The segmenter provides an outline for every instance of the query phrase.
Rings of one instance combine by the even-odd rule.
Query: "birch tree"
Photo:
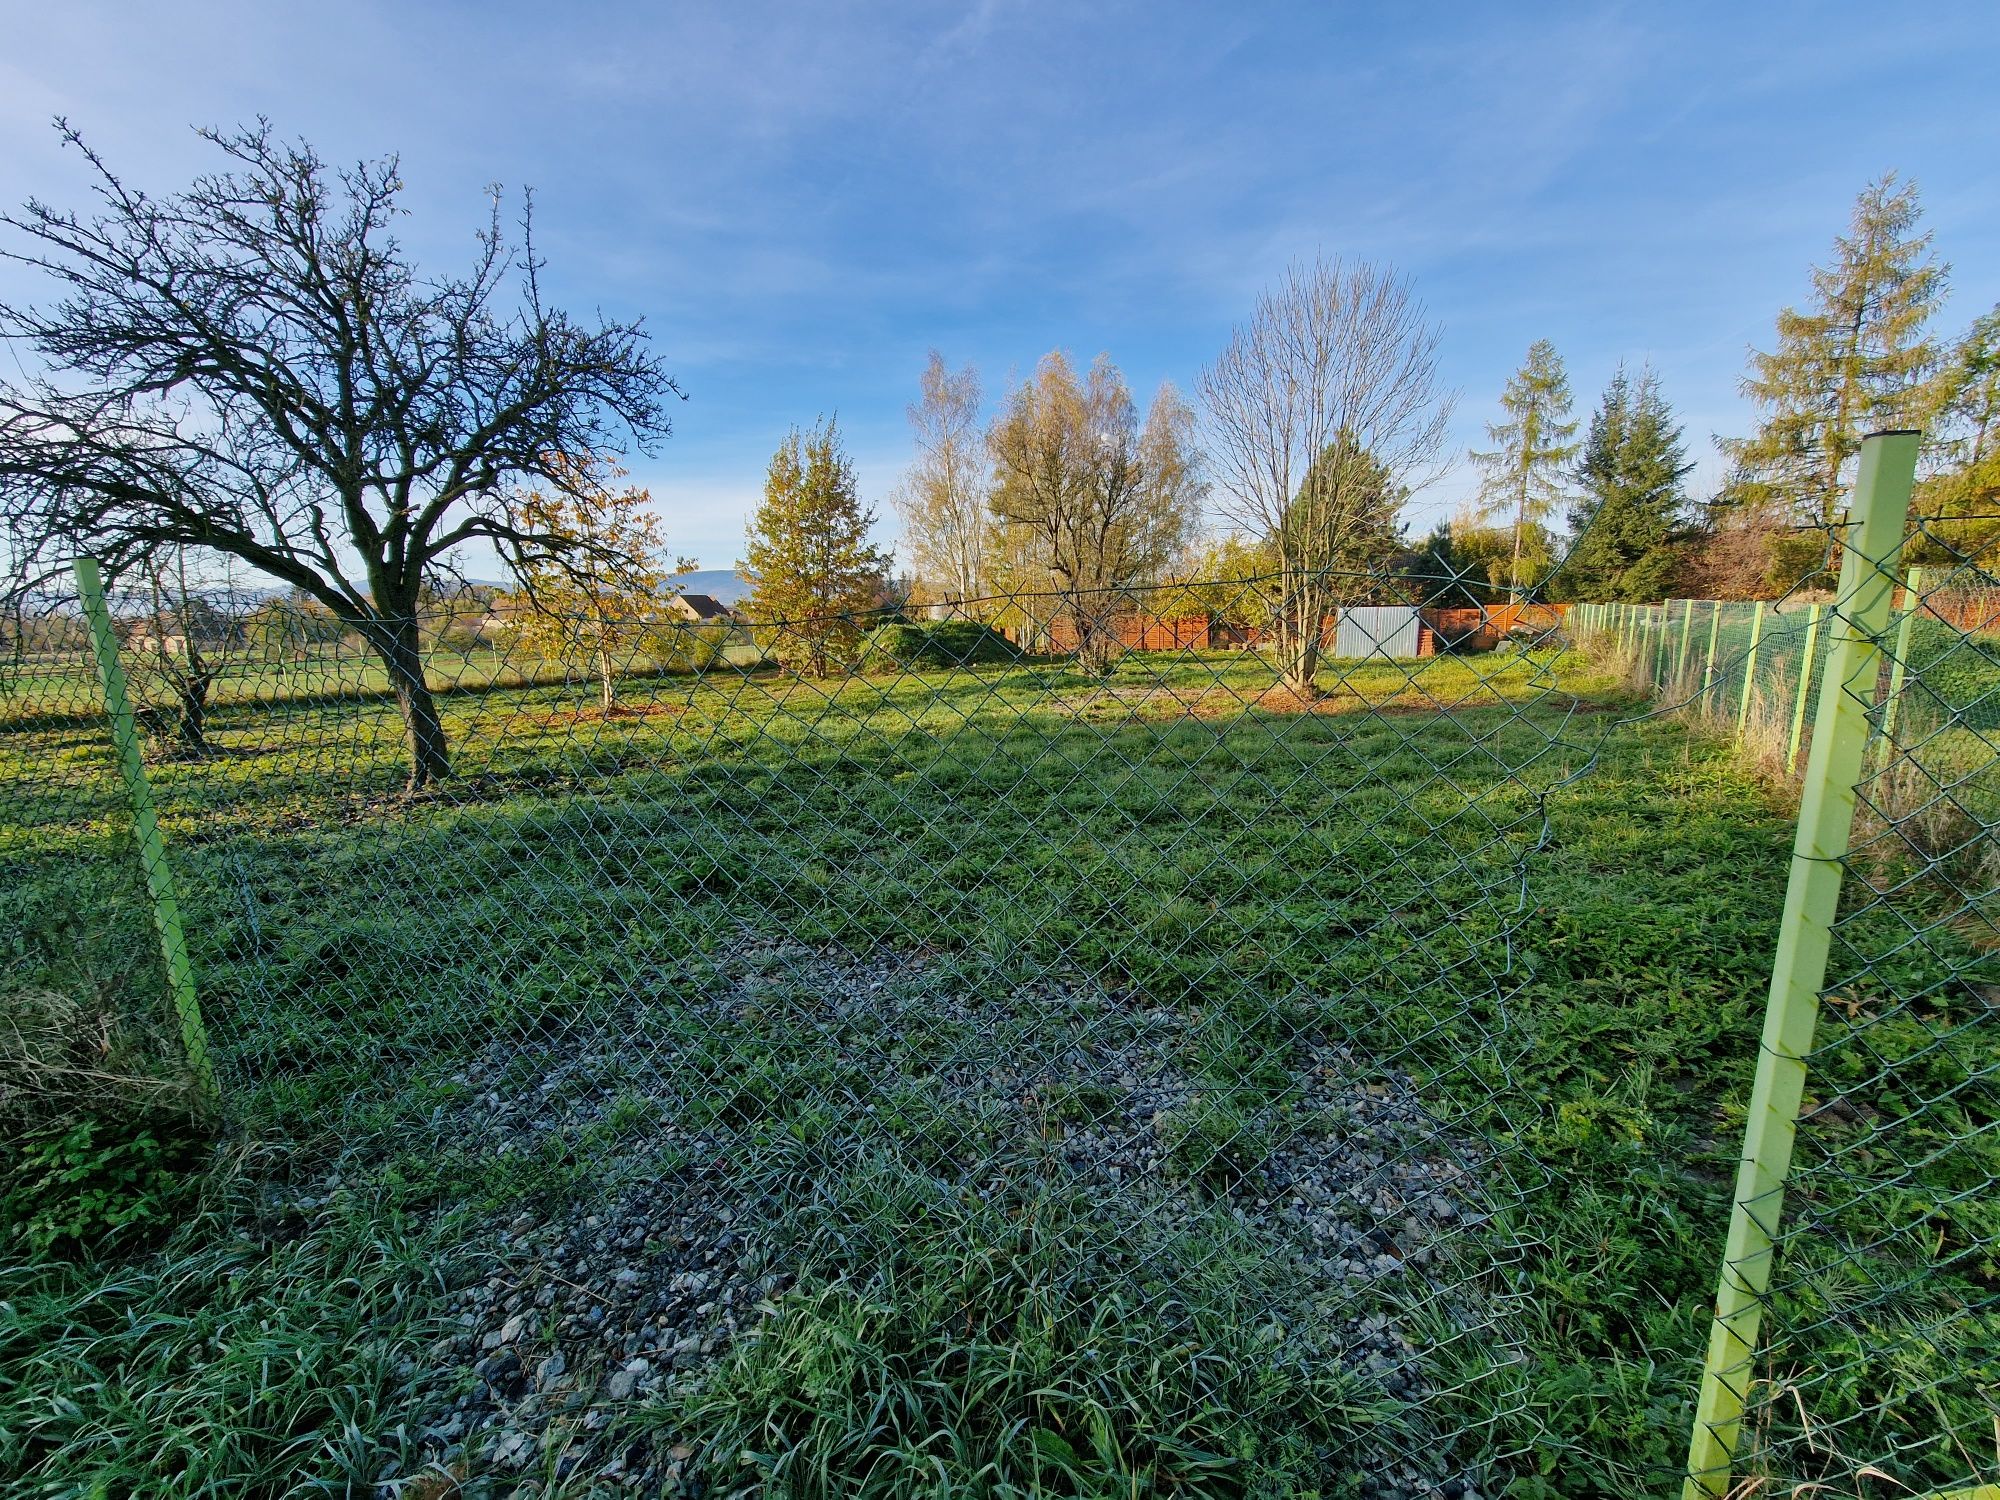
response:
[[[917,456],[894,503],[902,522],[908,562],[922,585],[948,602],[972,601],[986,595],[987,512],[990,466],[980,425],[981,389],[977,373],[971,366],[952,372],[935,349],[921,378],[920,399],[907,408]]]

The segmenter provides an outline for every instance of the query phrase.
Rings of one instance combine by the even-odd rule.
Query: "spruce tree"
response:
[[[1450,520],[1440,520],[1397,571],[1415,603],[1423,607],[1460,608],[1493,602],[1488,574],[1482,561],[1465,553]]]
[[[1916,188],[1889,173],[1867,188],[1855,203],[1848,232],[1836,239],[1831,263],[1812,269],[1810,304],[1780,311],[1773,350],[1752,352],[1750,371],[1739,388],[1763,413],[1753,436],[1721,445],[1736,467],[1729,488],[1730,503],[1803,527],[1824,528],[1837,520],[1861,440],[1869,431],[1916,425],[1921,418],[1926,379],[1938,361],[1938,348],[1928,332],[1929,319],[1945,293],[1947,270],[1930,254],[1931,235],[1917,232],[1921,211]],[[1825,537],[1807,531],[1776,557],[1773,582],[1792,583],[1825,553]]]
[[[750,605],[761,641],[786,668],[814,677],[825,677],[850,665],[870,617],[881,603],[892,558],[867,540],[877,515],[860,501],[853,463],[840,446],[835,424],[830,420],[805,434],[794,427],[771,459],[763,499],[748,528],[746,559],[738,565],[752,583]]]
[[[1399,515],[1410,493],[1373,454],[1359,445],[1351,434],[1344,431],[1313,460],[1292,501],[1280,519],[1278,543],[1282,556],[1313,557],[1321,570],[1336,574],[1365,574],[1380,567],[1403,547],[1403,526]],[[1336,583],[1336,588],[1351,592],[1351,586]]]
[[[1550,341],[1540,338],[1531,345],[1524,364],[1507,382],[1499,401],[1509,420],[1486,428],[1495,449],[1470,455],[1484,472],[1478,496],[1483,517],[1513,517],[1507,583],[1517,595],[1527,580],[1523,557],[1531,564],[1548,554],[1542,522],[1568,494],[1568,472],[1578,450],[1573,440],[1579,424],[1569,419],[1572,401],[1566,370]]]
[[[1643,367],[1635,383],[1621,367],[1612,379],[1590,421],[1576,475],[1583,492],[1569,517],[1575,541],[1563,572],[1566,593],[1579,599],[1635,602],[1663,598],[1678,563],[1688,504],[1683,481],[1692,468],[1681,432],[1651,370]]]

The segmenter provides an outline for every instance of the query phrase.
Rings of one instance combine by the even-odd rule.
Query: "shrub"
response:
[[[994,628],[974,621],[946,621],[919,623],[892,623],[875,627],[864,638],[861,662],[864,671],[891,671],[1018,662],[1022,652]]]
[[[1160,1113],[1154,1126],[1164,1153],[1164,1169],[1171,1175],[1222,1191],[1244,1182],[1263,1165],[1271,1147],[1265,1131],[1255,1118],[1232,1101],[1209,1094],[1196,1096],[1183,1105]]]
[[[646,653],[660,670],[678,673],[702,673],[724,664],[733,627],[726,625],[694,624],[658,626],[648,634],[645,644]]]
[[[487,639],[477,627],[469,625],[454,625],[441,632],[437,638],[436,647],[439,651],[469,657],[487,648]]]
[[[192,1192],[201,1149],[184,1116],[162,1115],[152,1119],[123,1116],[86,1116],[43,1127],[6,1146],[0,1158],[0,1221],[8,1237],[20,1240],[33,1253],[109,1248],[166,1228]]]
[[[195,1188],[207,1133],[187,1082],[172,1075],[157,1040],[119,1018],[49,992],[29,991],[5,996],[8,1025],[0,1030],[0,1248],[43,1254],[118,1248],[168,1227]]]

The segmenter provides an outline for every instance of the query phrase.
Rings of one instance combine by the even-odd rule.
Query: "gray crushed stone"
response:
[[[797,1280],[778,1205],[730,1170],[735,1127],[675,1128],[688,1092],[708,1085],[666,1067],[635,1067],[630,1031],[598,1024],[533,1043],[491,1044],[455,1080],[461,1096],[442,1125],[458,1140],[498,1152],[533,1151],[586,1131],[636,1098],[657,1105],[656,1124],[604,1162],[605,1190],[586,1201],[517,1208],[493,1217],[481,1238],[492,1272],[452,1296],[453,1331],[435,1351],[440,1397],[421,1423],[422,1466],[381,1477],[378,1497],[696,1496],[710,1492],[686,1443],[632,1437],[618,1419],[642,1403],[666,1400],[779,1307]],[[999,1114],[1094,1192],[1143,1195],[1151,1214],[1191,1224],[1223,1198],[1231,1215],[1316,1286],[1354,1295],[1336,1336],[1338,1359],[1421,1412],[1426,1395],[1419,1352],[1404,1335],[1394,1308],[1422,1300],[1468,1331],[1485,1321],[1449,1247],[1481,1224],[1480,1147],[1441,1130],[1410,1079],[1326,1038],[1299,1038],[1287,1060],[1290,1110],[1322,1128],[1279,1133],[1255,1162],[1225,1156],[1195,1183],[1175,1157],[1174,1130],[1214,1087],[1184,1072],[1180,1043],[1193,1022],[1171,1008],[1133,1008],[1086,986],[1032,987],[1009,1002],[1031,1015],[1066,1015],[1065,1045],[1022,1056],[961,1046],[926,1069],[929,1087]],[[802,948],[774,949],[692,1002],[722,1019],[764,1014],[774,1006],[773,973],[791,995],[811,995],[819,1045],[860,1047],[860,1061],[877,1068],[895,1047],[955,1023],[961,1041],[995,1012],[958,1003],[918,958],[887,954],[866,958]],[[1496,1486],[1438,1442],[1366,1459],[1363,1492],[1381,1500],[1480,1500]],[[1004,1145],[984,1144],[968,1172],[986,1171]],[[1095,1101],[1081,1119],[1060,1118],[1062,1099]],[[669,1147],[672,1169],[649,1171],[646,1152]],[[1117,1025],[1097,1029],[1091,1018],[1116,1011]]]

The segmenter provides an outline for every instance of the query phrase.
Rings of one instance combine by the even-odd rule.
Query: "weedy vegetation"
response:
[[[331,659],[308,691],[295,671],[253,667],[216,690],[204,758],[158,756],[153,769],[227,1091],[227,1122],[204,1117],[175,1070],[147,920],[96,715],[63,677],[18,675],[0,709],[0,924],[6,931],[4,1243],[0,1275],[0,1469],[22,1495],[445,1493],[496,1483],[474,1443],[442,1455],[423,1427],[473,1376],[439,1355],[455,1292],[495,1274],[521,1207],[582,1217],[634,1178],[728,1194],[790,1279],[731,1340],[597,1425],[552,1417],[527,1471],[546,1495],[591,1493],[607,1452],[663,1451],[710,1495],[1238,1496],[1382,1493],[1372,1455],[1448,1447],[1453,1483],[1521,1497],[1670,1492],[1684,1450],[1790,844],[1783,796],[1696,721],[1649,717],[1613,671],[1549,652],[1350,667],[1304,712],[1253,652],[1127,660],[1103,677],[931,635],[872,638],[873,671],[824,685],[746,671],[656,680],[641,712],[591,717],[587,690],[489,673],[438,700],[462,763],[452,783],[405,797],[393,703]],[[1976,1185],[2000,1177],[1989,1064],[1938,1040],[1990,964],[1974,934],[1932,935],[1870,970],[1853,1006],[1901,1009],[1818,1088],[1924,1118],[1953,1146],[1898,1179],[1932,1238],[1887,1240],[1853,1274],[1880,1284],[2000,1229]],[[1990,1302],[1998,1267],[1955,1262],[1908,1306],[1825,1309],[1777,1359],[1856,1371],[1851,1388],[1813,1390],[1851,1449],[1890,1453],[1911,1486],[1965,1473],[1946,1438],[1981,1414],[1944,1410],[1928,1435],[1871,1414],[1880,1324]],[[1451,1165],[1429,1237],[1374,1244],[1387,1301],[1344,1301],[1306,1247],[1305,1159],[1368,1137],[1384,1162]],[[497,1140],[463,1129],[467,1109],[511,1091],[556,1123]],[[825,965],[883,952],[918,976],[832,994]],[[1939,1359],[1992,1363],[2000,1329],[1986,1313],[1956,1321]],[[1344,1359],[1358,1317],[1392,1319],[1411,1361]],[[1118,1187],[1067,1166],[1086,1146],[1122,1164]],[[1442,1144],[1368,1131],[1377,1103]],[[1860,1223],[1881,1204],[1827,1197],[1815,1214]]]

